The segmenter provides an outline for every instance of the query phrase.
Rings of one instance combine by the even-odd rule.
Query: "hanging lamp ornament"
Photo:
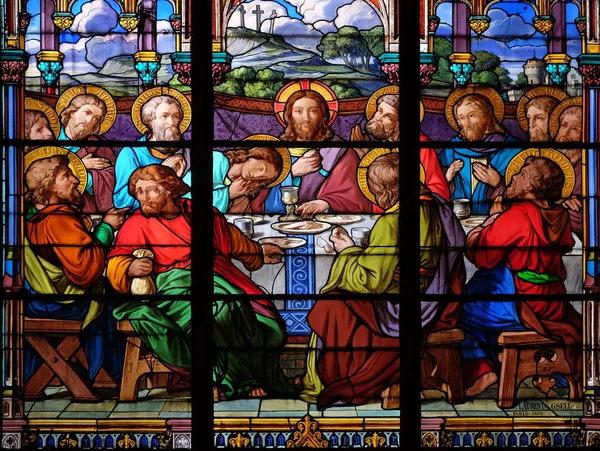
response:
[[[468,20],[470,28],[478,35],[482,34],[488,29],[491,22],[491,18],[486,15],[474,15],[470,16]]]
[[[542,15],[536,15],[533,19],[533,24],[536,30],[543,34],[547,34],[552,30],[555,20],[554,16]]]
[[[74,15],[69,12],[56,12],[51,15],[54,25],[62,31],[65,31],[71,27],[74,21]]]
[[[127,32],[131,32],[137,28],[139,23],[139,19],[136,13],[123,13],[119,15],[119,23]]]
[[[428,17],[428,31],[430,35],[434,35],[437,30],[439,26],[440,22],[440,18],[435,15],[433,15]]]

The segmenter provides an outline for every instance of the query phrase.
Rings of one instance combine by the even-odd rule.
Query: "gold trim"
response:
[[[38,62],[56,62],[64,60],[64,54],[59,51],[53,50],[41,50],[36,54],[36,58]]]
[[[549,86],[540,86],[530,90],[522,96],[518,103],[516,113],[519,124],[524,131],[528,132],[529,128],[526,111],[528,103],[536,97],[546,96],[554,98],[561,102],[569,97],[565,92],[557,88]]]
[[[476,58],[473,54],[466,52],[456,52],[458,53],[453,53],[448,56],[450,63],[465,64],[473,64],[476,59]]]
[[[398,86],[394,85],[390,85],[379,89],[373,93],[367,101],[365,109],[365,113],[367,120],[370,120],[374,115],[377,110],[377,100],[381,97],[385,95],[399,95],[400,91]]]
[[[291,158],[290,153],[288,149],[284,147],[275,147],[275,148],[281,156],[283,160],[283,165],[282,170],[278,178],[273,182],[264,188],[271,188],[281,183],[287,177],[291,170]],[[246,137],[243,141],[252,140],[275,141],[280,141],[279,139],[271,135],[265,134],[257,134]]]
[[[444,429],[448,431],[454,431],[458,432],[465,431],[471,431],[479,429],[490,431],[524,430],[541,429],[559,430],[564,429],[577,430],[581,429],[583,425],[580,417],[562,417],[558,418],[546,417],[526,417],[488,418],[451,417],[445,419]]]
[[[323,82],[316,80],[305,80],[304,79],[290,82],[281,88],[275,97],[273,104],[275,110],[275,114],[279,122],[283,125],[287,125],[284,116],[285,105],[290,97],[296,92],[306,89],[301,85],[308,83],[308,89],[316,92],[321,95],[328,105],[329,115],[328,125],[332,124],[336,117],[339,109],[339,102],[334,92]],[[335,103],[335,109],[330,105],[331,101]]]
[[[420,182],[424,184],[425,184],[426,176],[425,170],[423,165],[424,164],[420,163]]]
[[[142,123],[141,116],[141,111],[146,102],[150,100],[151,98],[164,95],[170,96],[178,101],[182,110],[183,116],[179,125],[179,129],[181,134],[185,133],[191,122],[191,117],[192,113],[190,104],[186,97],[180,92],[174,89],[167,87],[156,87],[148,90],[139,95],[134,102],[131,108],[131,117],[134,124],[140,133],[145,134],[149,129]]]
[[[420,102],[420,120],[421,124],[424,118],[425,110],[424,105],[422,99]]]
[[[561,53],[549,53],[544,57],[544,61],[548,64],[569,64],[571,60],[571,58],[569,55]]]
[[[139,51],[133,55],[136,62],[159,62],[161,59],[161,55],[158,53],[154,51]]]
[[[220,431],[292,431],[296,421],[300,421],[303,418],[245,418],[223,417],[216,417],[214,420],[214,431]],[[380,431],[397,431],[400,427],[400,418],[390,418],[378,417],[368,418],[346,417],[336,417],[334,418],[319,418],[318,421],[320,430],[325,431],[369,431],[373,430]]]
[[[477,94],[487,98],[492,105],[495,119],[499,123],[503,120],[505,108],[504,103],[500,95],[493,88],[477,84],[470,84],[469,86],[456,88],[449,96],[445,105],[445,112],[446,118],[449,124],[454,130],[459,131],[459,127],[453,111],[455,104],[461,99],[469,95]]]
[[[549,121],[549,130],[551,138],[554,139],[559,131],[560,126],[559,122],[560,116],[566,109],[574,106],[578,106],[583,108],[583,101],[581,96],[577,96],[568,98],[557,105],[553,111]],[[583,113],[582,116],[583,119]]]
[[[505,183],[508,186],[513,176],[519,172],[523,166],[526,159],[530,156],[539,156],[547,158],[557,163],[564,173],[565,181],[563,187],[561,199],[556,203],[560,204],[570,196],[573,191],[575,182],[575,172],[573,167],[568,158],[556,149],[543,148],[543,149],[530,148],[522,151],[515,155],[509,163],[506,169],[505,178]]]
[[[75,97],[79,95],[86,94],[95,96],[104,102],[106,106],[106,114],[100,125],[99,135],[102,135],[110,129],[116,120],[117,110],[114,100],[110,94],[105,90],[97,86],[86,84],[88,85],[77,85],[66,90],[58,99],[55,107],[56,113],[60,116],[63,110],[67,108]]]
[[[365,155],[360,162],[357,173],[357,178],[359,187],[364,195],[373,203],[376,204],[375,197],[368,186],[367,179],[368,166],[380,156],[391,153],[399,153],[398,148],[391,149],[385,148],[374,148]]]
[[[164,431],[167,427],[166,419],[164,420],[145,419],[143,423],[136,419],[104,420],[80,419],[28,419],[28,429],[33,432],[44,432],[48,431],[59,432],[107,432],[111,431],[120,432],[125,429],[134,430],[137,432],[155,432]]]
[[[84,193],[87,183],[87,170],[81,159],[73,152],[61,147],[51,146],[44,146],[30,151],[25,155],[24,160],[25,165],[24,172],[26,172],[32,163],[38,160],[51,157],[55,155],[65,155],[69,160],[69,167],[79,182],[77,189],[82,195]]]
[[[45,102],[34,98],[26,97],[25,100],[25,111],[38,111],[44,114],[48,121],[50,128],[54,134],[54,138],[57,139],[60,133],[60,120],[57,114],[52,107]]]
[[[286,441],[286,448],[301,448],[305,447],[312,448],[329,448],[329,442],[322,435],[322,433],[319,429],[319,423],[309,414],[308,414],[296,423],[292,437],[292,439]]]

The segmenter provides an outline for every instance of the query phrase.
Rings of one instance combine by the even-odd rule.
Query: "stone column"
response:
[[[191,63],[189,21],[189,5],[184,0],[181,10],[181,14],[177,8],[175,13],[170,18],[170,22],[173,29],[176,34],[176,51],[171,56],[172,68],[177,73],[179,82],[190,87],[192,81],[191,74]]]
[[[453,4],[452,28],[453,38],[453,53],[449,56],[450,64],[450,69],[454,75],[455,85],[464,85],[468,83],[474,68],[475,57],[471,53],[471,28],[470,23],[469,8],[467,4],[461,2],[457,2]]]
[[[570,69],[570,63],[571,59],[566,52],[566,4],[562,2],[558,2],[551,8],[551,15],[542,15],[534,17],[534,25],[538,31],[544,34],[548,33],[549,37],[549,52],[544,58],[546,65],[546,69],[553,84],[557,85],[561,87],[565,85],[567,75]]]
[[[227,11],[224,11],[221,0],[212,0],[212,13],[213,17],[212,26],[212,73],[213,85],[220,85],[224,80],[225,74],[231,70],[231,64],[232,56],[226,52],[226,21]]]
[[[135,68],[142,82],[140,93],[154,86],[156,75],[160,67],[161,59],[161,55],[156,52],[156,26],[157,8],[155,0],[142,0],[138,6],[138,15],[139,19],[138,30],[138,51],[134,56],[135,64]]]

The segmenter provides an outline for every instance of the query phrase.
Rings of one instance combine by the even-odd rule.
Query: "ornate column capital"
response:
[[[141,51],[134,54],[135,68],[144,86],[150,86],[154,84],[154,80],[160,67],[161,55],[154,51]]]
[[[566,77],[570,69],[570,65],[571,57],[566,54],[560,53],[549,53],[543,58],[546,63],[546,69],[553,83],[558,84],[564,84],[566,80]]]
[[[212,73],[213,85],[218,85],[222,83],[224,79],[225,74],[231,70],[231,64],[232,56],[224,52],[215,52],[215,43],[213,43],[212,64]],[[217,47],[220,48],[220,45]]]
[[[182,28],[182,16],[179,14],[174,14],[169,17],[169,21],[173,30],[177,33],[180,33]]]
[[[486,15],[473,15],[468,18],[469,25],[472,30],[479,35],[483,33],[488,29],[491,22],[491,18]]]
[[[543,34],[547,34],[552,30],[555,20],[554,16],[544,15],[536,15],[533,19],[533,24],[535,29],[539,32]]]
[[[595,88],[600,88],[600,54],[581,54],[577,59],[579,66],[579,72],[581,73],[584,83],[586,87]]]
[[[420,53],[420,85],[424,86],[430,83],[432,79],[431,77],[437,72],[437,57],[432,53]]]
[[[127,32],[131,32],[137,28],[139,23],[139,18],[136,13],[121,13],[119,16],[119,23]]]
[[[388,80],[391,84],[396,85],[399,83],[399,57],[398,53],[386,52],[379,56],[380,65],[381,69],[387,76]]]
[[[25,34],[30,23],[31,18],[31,14],[30,14],[26,12],[20,12],[19,15],[19,32],[23,34]]]
[[[23,50],[17,49],[5,49],[0,51],[0,82],[8,84],[23,84],[24,80],[25,72],[27,70],[28,64],[29,54]]]
[[[171,54],[171,58],[172,66],[173,70],[177,73],[179,81],[185,85],[190,86],[192,81],[191,68],[191,52],[176,52]]]
[[[36,54],[37,62],[37,66],[41,73],[47,86],[55,86],[58,80],[59,74],[63,67],[62,61],[64,58],[64,54],[55,50],[42,50]]]
[[[71,27],[73,23],[74,19],[74,15],[69,12],[56,12],[52,14],[52,18],[54,25],[62,31],[65,31]]]
[[[452,53],[449,57],[450,66],[449,68],[452,72],[456,81],[459,85],[466,85],[469,81],[472,73],[474,69],[474,62],[476,58],[473,54],[469,53]]]

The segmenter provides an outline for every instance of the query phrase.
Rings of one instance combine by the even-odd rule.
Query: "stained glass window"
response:
[[[210,0],[0,0],[0,144],[2,151],[2,448],[192,448],[231,448],[595,447],[600,441],[597,401],[598,376],[598,98],[600,54],[600,0]]]

